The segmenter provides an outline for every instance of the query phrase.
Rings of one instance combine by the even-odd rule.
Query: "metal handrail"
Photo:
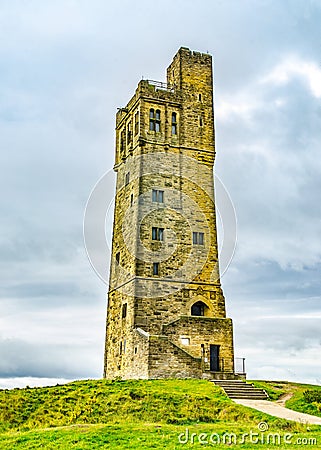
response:
[[[164,90],[170,92],[174,92],[174,86],[169,84],[169,83],[152,80],[147,80],[148,84],[155,86],[156,89]]]
[[[235,373],[241,374],[245,374],[246,373],[245,368],[245,358],[235,358]]]
[[[235,368],[234,371],[236,374],[243,375],[246,373],[245,368],[245,358],[235,358],[234,361],[235,365],[234,363]],[[217,372],[224,372],[229,365],[231,361],[230,359],[220,357],[216,357],[212,359],[215,360],[218,368]]]

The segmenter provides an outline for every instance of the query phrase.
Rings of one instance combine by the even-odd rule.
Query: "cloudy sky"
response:
[[[234,319],[236,354],[247,359],[247,371],[250,378],[283,379],[321,383],[321,294],[321,217],[320,204],[321,182],[321,3],[317,0],[202,0],[164,0],[157,4],[149,1],[57,0],[53,2],[37,0],[2,0],[0,7],[0,112],[1,215],[0,254],[1,276],[0,297],[0,387],[55,383],[71,379],[100,377],[102,373],[106,307],[106,287],[90,266],[84,246],[82,230],[85,205],[94,183],[113,166],[115,112],[118,107],[126,105],[141,77],[164,81],[166,68],[181,45],[214,55],[215,80],[216,144],[217,150],[216,171],[232,198],[237,216],[238,241],[234,259],[222,279],[229,316]],[[111,196],[114,179],[111,173]]]

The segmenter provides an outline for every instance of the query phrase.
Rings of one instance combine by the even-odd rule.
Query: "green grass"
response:
[[[155,449],[164,450],[211,448],[232,448],[228,445],[229,439],[226,435],[224,444],[224,433],[235,433],[236,440],[232,447],[236,449],[251,449],[255,448],[264,449],[278,448],[289,449],[298,449],[297,443],[299,438],[308,440],[314,439],[317,444],[321,442],[321,433],[316,426],[306,430],[302,425],[296,429],[287,430],[276,427],[271,427],[268,432],[280,435],[280,445],[267,446],[268,433],[258,433],[259,443],[253,443],[248,440],[241,444],[243,433],[258,432],[257,426],[243,425],[228,422],[221,424],[196,424],[188,426],[163,424],[126,424],[118,425],[78,425],[61,429],[6,433],[0,435],[0,450],[33,449],[58,450],[83,449],[117,449],[121,450],[130,449]],[[200,437],[203,442],[207,440],[207,444],[197,442],[201,434],[206,432],[207,436]],[[309,445],[304,445],[304,448],[321,448],[313,443]],[[283,445],[284,439],[291,439],[291,444]],[[217,434],[221,441],[221,445],[217,444]],[[260,442],[263,435],[264,441]],[[211,435],[214,443],[211,443]],[[179,442],[179,435],[182,443]],[[191,435],[196,432],[196,436]]]
[[[264,381],[255,381],[251,381],[254,385],[260,388],[265,389],[269,396],[271,400],[275,400],[279,399],[282,395],[287,394],[291,394],[291,398],[285,401],[285,406],[296,411],[305,413],[321,417],[321,402],[309,402],[305,399],[304,394],[305,391],[309,391],[320,392],[321,396],[321,386],[304,384],[296,383],[282,382]]]
[[[321,444],[321,426],[308,426],[272,417],[258,411],[236,404],[229,399],[220,388],[204,380],[134,380],[124,381],[86,380],[52,387],[0,390],[0,449],[7,449],[108,449],[153,449],[202,448],[214,445],[197,443],[199,433],[216,433],[222,436],[225,432],[236,433],[239,442],[243,433],[258,432],[258,423],[263,422],[268,424],[270,432],[287,433],[293,434],[293,439],[314,437]],[[309,387],[302,385],[259,381],[254,383],[267,390],[272,398],[277,398],[285,392],[295,391],[297,396]],[[233,448],[281,448],[262,444],[233,444]],[[188,428],[189,443],[180,444],[178,440],[179,433],[185,433]],[[283,448],[299,448],[294,442],[292,446],[288,444]],[[215,445],[215,448],[227,448],[227,444]],[[194,444],[190,443],[190,437],[195,431]],[[305,448],[319,448],[314,445],[304,445]],[[296,408],[300,407],[299,402],[294,401]]]
[[[255,380],[249,382],[252,383],[257,387],[265,390],[269,396],[270,400],[277,400],[283,395],[291,391],[291,386],[289,383],[285,382],[278,382],[264,381]]]
[[[204,380],[137,380],[123,381],[90,380],[70,383],[65,385],[43,388],[4,390],[0,391],[0,431],[12,429],[27,430],[37,428],[64,426],[75,424],[84,424],[141,422],[184,424],[199,422],[207,423],[227,419],[239,419],[250,420],[259,415],[239,406],[228,399],[220,388]]]
[[[298,411],[317,416],[321,417],[321,403],[315,402],[310,403],[306,401],[303,394],[307,390],[320,391],[321,394],[321,386],[308,385],[296,384],[293,396],[286,402],[286,407]]]

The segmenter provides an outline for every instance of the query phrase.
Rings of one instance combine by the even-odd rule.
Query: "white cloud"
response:
[[[62,378],[50,378],[28,377],[14,377],[10,378],[0,378],[0,389],[6,389],[23,388],[28,386],[31,387],[37,387],[54,386],[58,384],[64,384],[75,380],[70,379]]]
[[[259,100],[253,94],[249,96],[247,91],[246,93],[242,92],[242,93],[228,97],[229,96],[222,97],[218,96],[218,100],[216,103],[215,112],[220,121],[224,121],[229,120],[235,116],[240,116],[244,120],[250,120],[254,112],[262,106]]]
[[[270,71],[271,72],[261,79],[261,83],[273,83],[277,85],[288,83],[292,79],[298,76],[306,81],[313,95],[319,99],[321,96],[321,71],[320,64],[318,65],[312,61],[307,61],[297,56],[288,56],[285,60],[280,63]]]

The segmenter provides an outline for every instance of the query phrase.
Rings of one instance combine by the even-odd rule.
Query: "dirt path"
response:
[[[294,411],[289,409],[282,406],[282,402],[284,402],[290,398],[292,394],[286,394],[283,398],[278,400],[278,402],[273,402],[265,400],[256,400],[238,399],[234,399],[234,402],[241,404],[245,406],[250,407],[271,415],[277,417],[302,423],[310,424],[314,424],[321,425],[321,417],[314,416],[307,414]],[[284,397],[289,396],[286,398]]]
[[[290,399],[293,395],[293,393],[286,393],[282,395],[281,395],[278,400],[277,400],[273,403],[276,403],[282,406],[285,406],[286,401]]]

